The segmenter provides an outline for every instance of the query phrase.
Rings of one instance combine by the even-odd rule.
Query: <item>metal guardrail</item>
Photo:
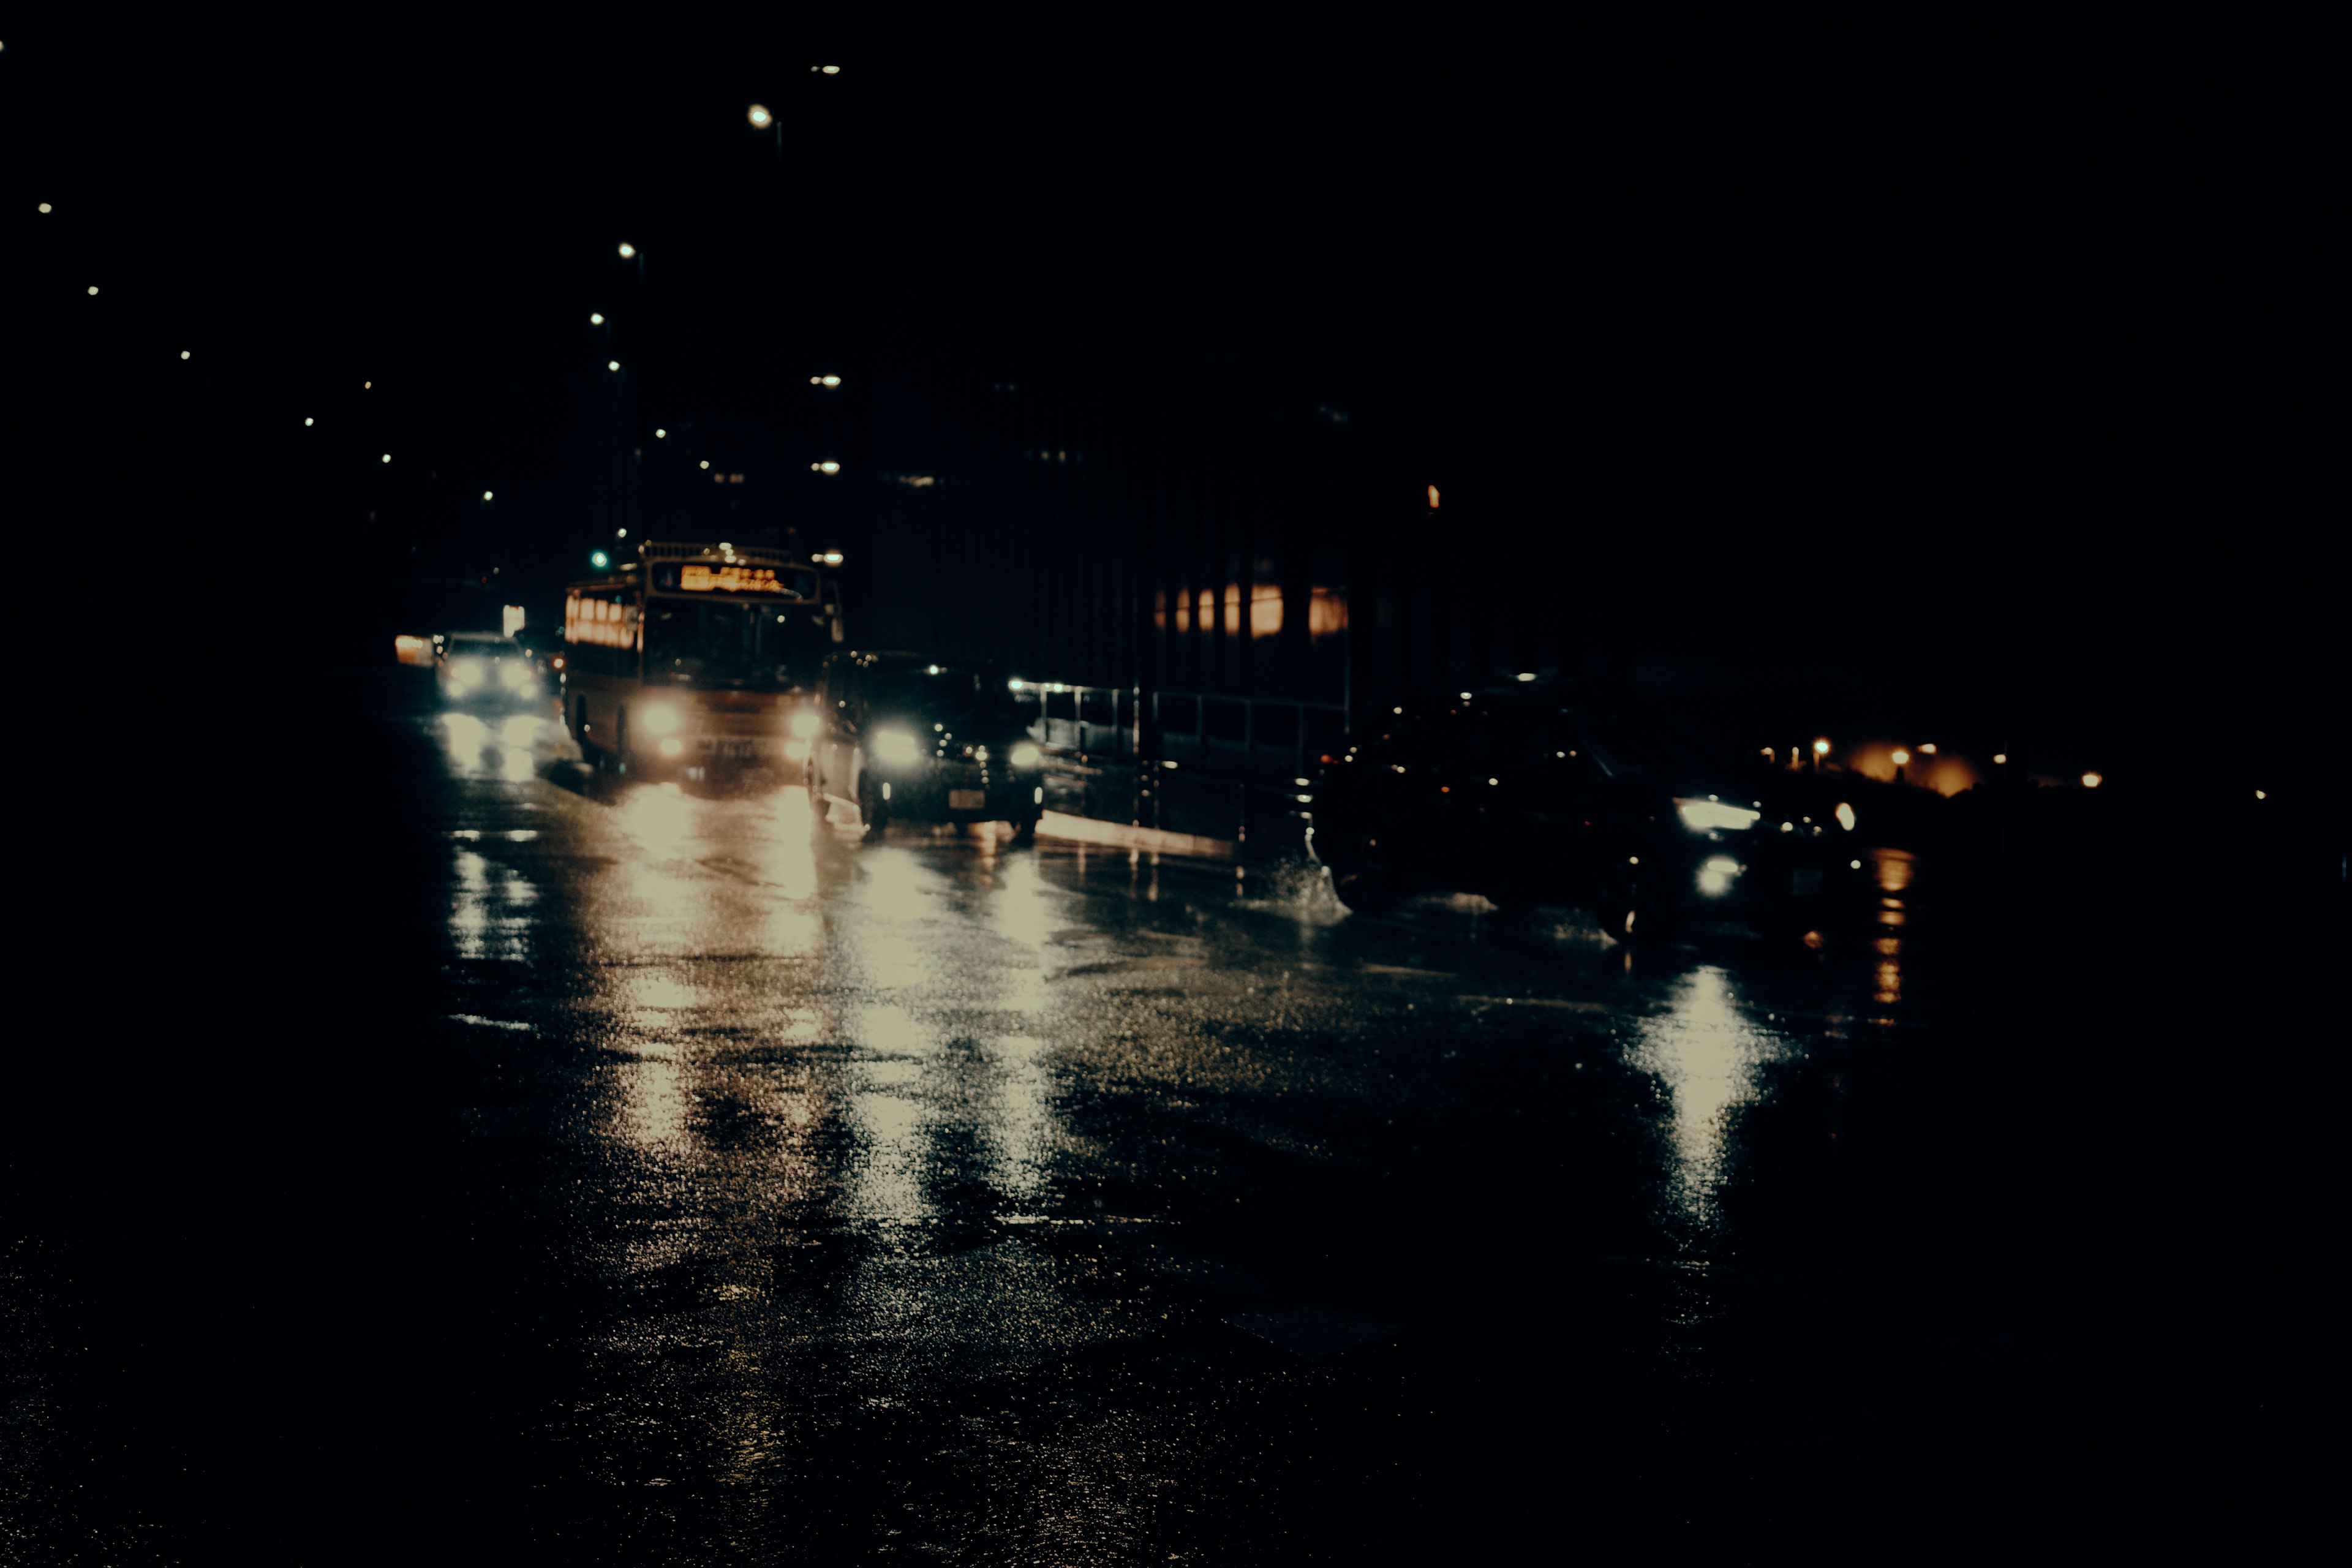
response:
[[[1057,780],[1048,793],[1057,810],[1280,850],[1297,847],[1304,834],[1315,779],[1326,755],[1336,756],[1346,742],[1346,713],[1339,705],[1200,692],[1136,692],[1127,689],[1025,681],[1016,694],[1032,708],[1031,735],[1049,749]]]

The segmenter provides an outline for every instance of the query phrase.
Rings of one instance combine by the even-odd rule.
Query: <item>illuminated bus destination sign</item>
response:
[[[798,598],[814,597],[815,584],[813,573],[729,563],[688,563],[657,571],[655,587],[687,593],[715,593],[770,595]]]

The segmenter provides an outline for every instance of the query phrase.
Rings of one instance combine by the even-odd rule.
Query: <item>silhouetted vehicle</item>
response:
[[[992,667],[904,652],[845,652],[825,660],[818,699],[819,724],[808,767],[813,798],[856,805],[869,839],[879,835],[893,818],[938,822],[1008,821],[1024,837],[1033,832],[1043,811],[1042,748],[1025,732],[1030,712],[1013,699],[1005,677]]]
[[[1691,916],[1745,921],[1766,935],[1793,935],[1820,926],[1829,906],[1864,885],[1851,809],[1819,797],[1811,786],[1723,758],[1691,730],[1656,710],[1537,685],[1409,699],[1361,725],[1347,754],[1327,766],[1316,799],[1309,849],[1329,870],[1335,893],[1352,910],[1374,910],[1414,890],[1477,891],[1507,907],[1559,900],[1590,907],[1611,935],[1639,940],[1664,936]]]
[[[512,638],[494,633],[454,632],[434,639],[437,689],[445,704],[457,708],[513,710],[538,707],[547,702],[548,693],[535,658]]]

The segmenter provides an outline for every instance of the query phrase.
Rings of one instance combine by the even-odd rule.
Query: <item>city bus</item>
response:
[[[637,559],[570,585],[566,594],[562,678],[564,717],[588,761],[632,774],[686,774],[744,765],[778,767],[807,757],[807,736],[794,730],[813,731],[814,720],[805,698],[819,678],[822,661],[844,638],[838,584],[820,567],[780,551],[747,546],[652,542],[640,545]]]

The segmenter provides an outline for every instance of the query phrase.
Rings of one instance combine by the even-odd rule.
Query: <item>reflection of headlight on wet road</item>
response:
[[[1009,760],[1012,765],[1017,768],[1028,768],[1039,766],[1042,762],[1042,750],[1035,742],[1024,741],[1014,744],[1009,753]]]
[[[885,730],[876,732],[872,743],[872,752],[877,761],[899,765],[911,764],[918,761],[920,754],[917,741],[910,732],[894,730]]]
[[[677,757],[682,755],[685,748],[683,740],[674,737],[660,740],[658,748],[661,755],[667,757]]]
[[[675,708],[666,704],[654,704],[631,716],[645,732],[656,736],[671,734],[678,729],[680,721],[679,714]]]
[[[1695,832],[1720,829],[1738,830],[1751,827],[1760,817],[1759,811],[1729,805],[1710,797],[1706,799],[1677,798],[1675,805],[1686,827]]]
[[[1729,891],[1733,882],[1745,869],[1738,862],[1727,856],[1713,856],[1704,862],[1696,877],[1696,889],[1702,895],[1712,898],[1721,897]]]
[[[820,722],[818,715],[814,711],[803,710],[793,713],[788,721],[788,731],[793,737],[804,742],[815,735]]]

